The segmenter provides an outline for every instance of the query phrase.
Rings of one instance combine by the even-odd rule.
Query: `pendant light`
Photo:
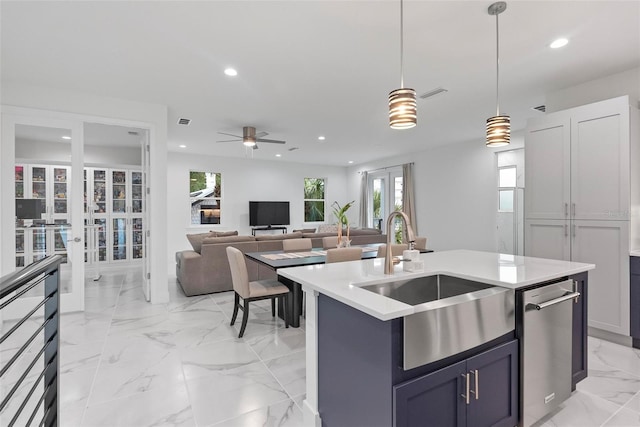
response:
[[[498,15],[506,10],[506,2],[497,2],[488,7],[488,14],[496,16],[496,116],[487,119],[486,130],[486,147],[498,147],[510,144],[510,117],[506,115],[500,115],[499,104],[499,36]]]
[[[389,92],[389,124],[392,129],[407,129],[416,126],[417,122],[416,93],[414,89],[404,87],[403,74],[403,0],[400,0],[400,55],[401,75],[400,88]]]

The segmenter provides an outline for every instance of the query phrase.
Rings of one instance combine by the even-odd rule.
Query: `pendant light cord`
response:
[[[400,51],[401,67],[401,80],[400,87],[404,89],[403,78],[403,50],[404,52],[403,45],[403,0],[400,0],[400,47],[401,53]]]
[[[500,116],[499,109],[499,30],[498,19],[499,13],[496,13],[496,70],[496,112],[497,110],[496,116]]]

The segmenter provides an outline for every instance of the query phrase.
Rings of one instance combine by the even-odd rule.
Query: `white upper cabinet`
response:
[[[570,135],[570,121],[569,116],[562,114],[543,117],[529,122],[526,133],[525,158],[526,184],[525,209],[526,217],[533,219],[568,219],[570,199],[570,148],[571,144]]]
[[[571,180],[572,218],[577,219],[612,220],[629,220],[629,164],[630,160],[629,149],[629,107],[625,97],[589,105],[578,109],[572,114],[571,143]]]
[[[629,220],[630,169],[629,130],[629,112],[628,97],[620,97],[551,114],[529,121],[525,136],[526,192],[525,217],[532,219],[568,219]]]

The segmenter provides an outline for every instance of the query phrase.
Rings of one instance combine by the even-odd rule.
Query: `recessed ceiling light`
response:
[[[325,136],[320,136],[319,135],[318,140],[323,141],[325,140]]]
[[[281,154],[275,154],[275,157],[281,157]]]
[[[179,145],[179,148],[186,148],[187,146],[183,144]]]
[[[62,139],[69,140],[73,139],[69,136],[62,136]]]
[[[555,40],[549,45],[550,48],[555,49],[563,47],[569,43],[568,39],[564,38],[559,38]]]
[[[230,76],[237,76],[238,73],[236,69],[232,68],[226,68],[224,71],[225,75]]]
[[[348,162],[349,164],[353,164],[355,162],[353,160],[349,160]]]

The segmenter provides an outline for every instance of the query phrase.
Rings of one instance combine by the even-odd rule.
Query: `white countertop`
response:
[[[279,269],[278,274],[301,284],[305,291],[315,290],[382,320],[388,320],[412,314],[416,311],[413,306],[359,288],[360,286],[438,274],[445,274],[456,277],[499,286],[511,289],[515,289],[550,280],[587,271],[595,268],[595,264],[590,264],[467,250],[454,250],[419,254],[426,267],[422,272],[404,273],[402,263],[396,265],[393,275],[384,275],[384,258],[378,258],[365,260]]]

